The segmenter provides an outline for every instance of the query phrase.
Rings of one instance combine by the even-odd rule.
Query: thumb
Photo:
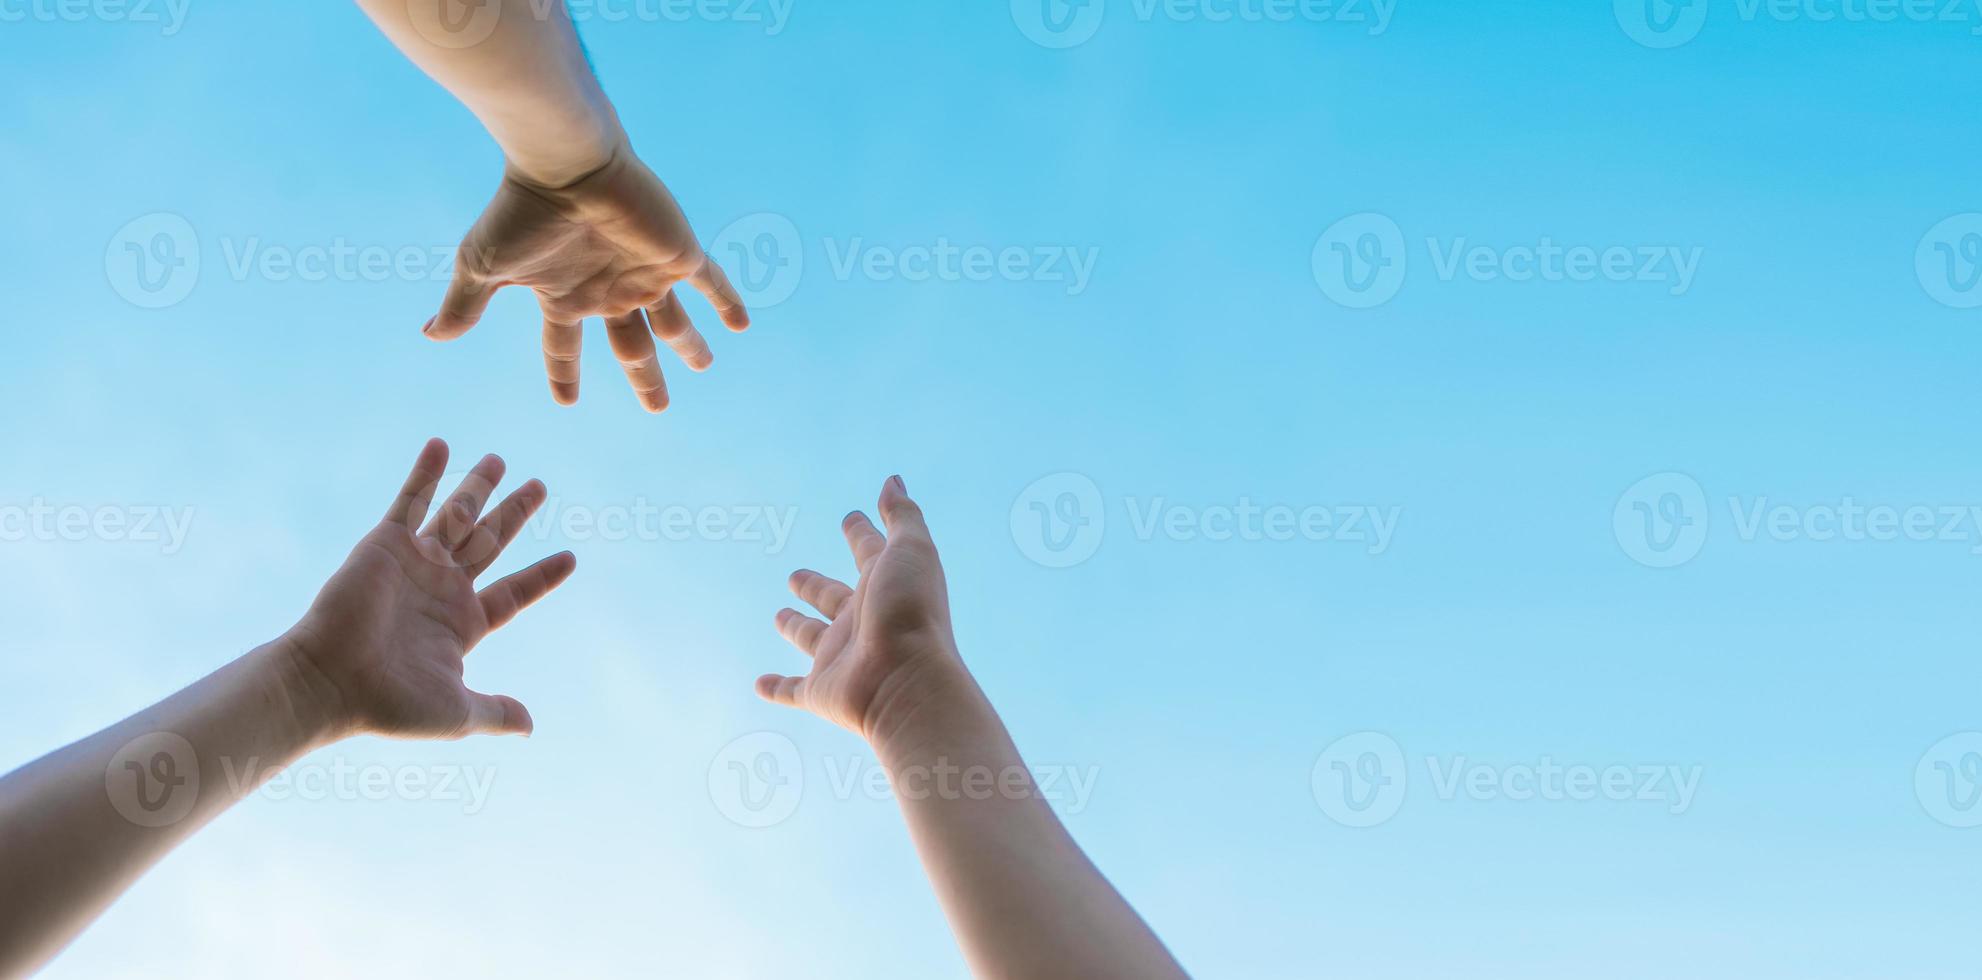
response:
[[[470,691],[469,717],[465,729],[465,734],[518,734],[527,736],[533,733],[534,723],[529,712],[520,702],[508,696],[488,695]]]
[[[884,484],[880,497],[878,508],[891,539],[904,533],[924,539],[928,539],[928,530],[921,508],[907,495],[904,481],[897,475],[889,478]]]
[[[457,260],[455,275],[450,282],[439,311],[423,328],[423,334],[429,338],[438,341],[452,340],[466,333],[478,323],[495,291],[463,270]]]

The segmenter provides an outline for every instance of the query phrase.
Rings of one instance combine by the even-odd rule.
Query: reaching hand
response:
[[[477,520],[504,473],[504,462],[492,454],[479,462],[424,530],[414,531],[425,517],[449,456],[445,442],[430,440],[384,520],[361,541],[288,638],[308,665],[329,684],[341,724],[351,730],[403,737],[452,739],[478,733],[531,733],[534,724],[527,710],[512,698],[474,693],[463,684],[463,657],[484,638],[561,584],[575,570],[575,558],[566,551],[476,591],[473,582],[502,552],[546,498],[545,486],[533,479],[510,495],[495,511]]]
[[[906,701],[924,696],[933,686],[952,683],[964,673],[955,646],[942,567],[919,507],[907,495],[900,477],[891,477],[882,488],[878,508],[888,531],[886,538],[863,513],[853,512],[842,523],[859,572],[857,588],[810,570],[795,571],[788,582],[793,593],[825,615],[825,622],[786,607],[775,615],[779,633],[814,660],[807,676],[764,675],[755,684],[764,699],[809,711],[874,741],[876,723],[889,714],[901,715],[911,710]]]
[[[475,327],[495,291],[512,283],[534,290],[544,317],[543,350],[553,398],[566,406],[578,399],[582,319],[603,316],[611,346],[643,406],[650,412],[664,411],[669,400],[653,337],[660,337],[692,371],[707,370],[714,358],[673,289],[684,280],[711,301],[725,326],[738,333],[749,326],[748,312],[720,267],[703,251],[680,208],[663,183],[622,144],[603,168],[565,187],[551,188],[531,184],[513,172],[506,175],[492,202],[459,246],[453,278],[440,311],[423,330],[434,340],[452,340]]]

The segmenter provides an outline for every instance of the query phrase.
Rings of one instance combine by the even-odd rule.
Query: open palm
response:
[[[577,401],[583,319],[603,316],[611,346],[644,408],[653,413],[666,409],[669,399],[654,340],[658,336],[691,370],[706,370],[714,357],[673,289],[684,281],[708,298],[729,330],[744,331],[751,322],[742,301],[719,266],[704,252],[680,207],[657,176],[622,146],[603,168],[566,187],[546,189],[509,174],[458,250],[454,275],[441,308],[423,331],[434,340],[452,340],[474,328],[496,290],[508,285],[524,285],[536,292],[543,315],[543,352],[554,400],[567,406]]]
[[[786,607],[777,613],[777,628],[794,646],[814,659],[806,676],[765,675],[757,680],[757,691],[764,699],[805,709],[868,738],[883,703],[896,692],[911,686],[924,667],[957,664],[942,567],[922,515],[897,476],[885,483],[878,507],[888,531],[885,537],[863,513],[848,514],[842,525],[859,573],[857,588],[809,569],[792,573],[789,584],[792,592],[827,617],[824,621]]]
[[[427,527],[416,531],[427,512],[448,458],[447,446],[436,439],[427,445],[385,519],[362,539],[292,634],[310,663],[337,691],[346,723],[358,731],[412,738],[458,738],[477,733],[529,733],[534,725],[526,709],[514,699],[471,692],[463,682],[463,659],[481,640],[562,583],[576,567],[573,556],[562,552],[476,592],[474,582],[505,549],[547,496],[543,484],[530,480],[484,518],[481,513],[503,474],[504,462],[490,455],[477,464]]]

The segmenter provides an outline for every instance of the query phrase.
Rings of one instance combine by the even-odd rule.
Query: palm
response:
[[[658,412],[667,406],[667,392],[653,339],[660,338],[693,370],[705,370],[714,360],[706,341],[691,322],[673,287],[684,280],[708,298],[728,328],[739,332],[749,325],[748,313],[722,271],[701,249],[684,214],[662,182],[629,153],[622,151],[601,170],[566,188],[547,189],[508,176],[456,254],[456,273],[441,310],[425,330],[433,339],[450,340],[474,327],[494,292],[506,285],[525,285],[536,293],[544,318],[544,360],[555,400],[567,405],[577,401],[583,319],[603,316],[612,348],[645,408]]]
[[[769,699],[802,707],[864,736],[876,713],[876,704],[891,680],[911,674],[926,656],[939,655],[951,645],[947,593],[940,562],[913,503],[892,483],[883,491],[881,511],[888,518],[890,537],[884,539],[863,514],[850,515],[843,526],[860,572],[857,588],[805,569],[791,575],[791,591],[826,615],[825,622],[790,609],[779,611],[778,628],[796,646],[813,657],[811,672],[803,677],[760,677],[759,692]]]
[[[484,519],[479,514],[501,476],[501,461],[491,456],[477,466],[427,529],[415,531],[445,460],[445,448],[431,445],[387,519],[366,535],[324,589],[295,633],[313,664],[338,690],[352,722],[362,730],[405,737],[460,737],[479,730],[528,731],[531,719],[518,702],[471,692],[463,682],[463,659],[481,640],[568,576],[573,562],[562,554],[477,592],[473,584],[545,497],[541,484],[529,482]]]

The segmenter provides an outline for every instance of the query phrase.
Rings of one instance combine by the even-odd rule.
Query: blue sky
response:
[[[1045,7],[947,4],[716,6],[680,20],[661,2],[588,6],[580,32],[635,141],[711,244],[761,301],[750,334],[715,336],[711,373],[670,372],[675,405],[660,419],[640,413],[595,331],[578,408],[550,404],[526,295],[504,295],[478,330],[446,347],[421,340],[452,247],[494,187],[500,156],[468,115],[397,56],[352,6],[190,1],[181,19],[0,0],[5,280],[14,324],[0,382],[13,423],[0,470],[0,767],[11,767],[139,708],[285,628],[382,509],[426,435],[547,480],[556,509],[505,561],[574,549],[579,576],[471,658],[470,682],[531,706],[535,738],[432,746],[357,740],[311,758],[308,768],[494,774],[483,799],[350,792],[249,799],[150,874],[47,973],[55,977],[597,972],[739,977],[964,975],[891,802],[858,788],[871,758],[849,734],[753,700],[750,679],[799,664],[769,625],[792,567],[848,572],[837,520],[899,471],[928,511],[950,575],[961,647],[1036,766],[1087,786],[1056,799],[1077,837],[1193,970],[1206,976],[1971,976],[1982,710],[1975,645],[1982,468],[1972,457],[1982,224],[1971,91],[1982,9],[1881,3],[1467,4],[1323,5],[1115,1],[1058,10],[1073,33],[1039,34]],[[164,232],[191,235],[158,293],[134,263]],[[37,505],[128,521],[74,533],[24,523]],[[127,525],[169,512],[192,522],[169,541]],[[736,761],[776,775],[762,787],[733,782]]]

